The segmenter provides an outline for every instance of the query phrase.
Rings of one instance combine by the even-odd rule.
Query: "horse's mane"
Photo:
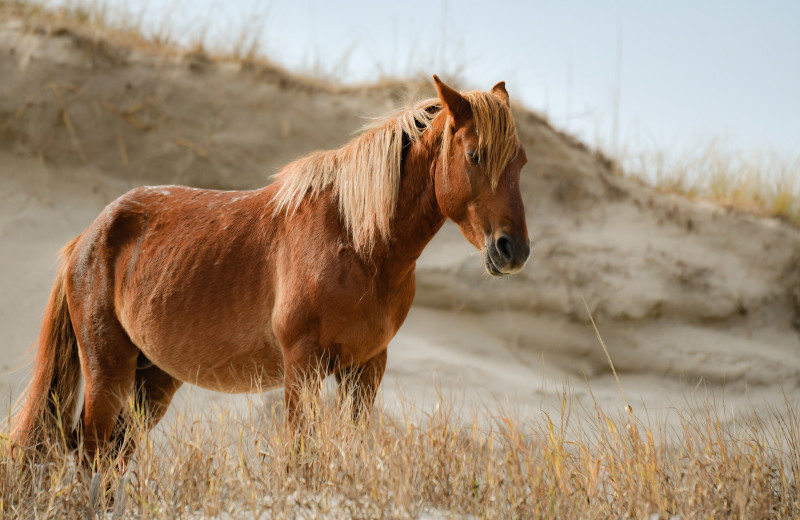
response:
[[[314,152],[289,164],[276,176],[280,184],[274,200],[275,212],[293,213],[306,197],[313,197],[330,187],[338,201],[339,213],[351,236],[354,248],[360,253],[369,256],[379,235],[385,243],[390,237],[390,225],[396,209],[400,183],[404,134],[412,144],[430,129],[433,121],[442,109],[441,101],[437,98],[422,101],[381,118],[366,127],[363,132],[340,149]],[[472,107],[479,142],[477,152],[495,188],[504,168],[516,153],[519,145],[510,108],[496,96],[486,92],[474,91],[462,93]],[[449,149],[452,121],[448,118],[442,140],[442,155],[446,157]]]

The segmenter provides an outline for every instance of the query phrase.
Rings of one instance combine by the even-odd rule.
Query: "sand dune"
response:
[[[545,406],[566,380],[575,399],[589,399],[587,383],[602,404],[620,406],[619,391],[584,307],[584,299],[596,320],[630,400],[656,408],[679,402],[700,383],[723,394],[736,412],[740,404],[764,405],[800,396],[800,340],[798,316],[800,232],[789,225],[661,194],[615,174],[608,160],[550,126],[543,117],[518,106],[516,123],[530,160],[522,175],[522,187],[534,248],[525,272],[507,279],[490,279],[482,273],[483,263],[453,225],[446,225],[418,262],[418,294],[407,322],[391,345],[383,402],[390,402],[398,388],[430,397],[435,384],[472,402],[504,399],[526,410]],[[25,350],[34,341],[52,280],[57,250],[86,227],[105,205],[132,187],[147,184],[178,184],[229,189],[246,189],[265,185],[280,166],[310,150],[339,147],[371,116],[377,116],[418,97],[434,95],[427,83],[390,83],[360,87],[343,87],[295,77],[274,67],[210,60],[202,56],[147,52],[87,38],[65,29],[38,29],[12,17],[0,18],[0,267],[0,395],[18,394],[27,377]],[[501,78],[487,78],[486,89]]]

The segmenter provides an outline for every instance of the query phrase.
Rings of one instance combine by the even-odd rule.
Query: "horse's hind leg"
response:
[[[151,430],[163,417],[167,410],[174,395],[182,383],[154,365],[136,370],[135,383],[135,408],[142,413],[143,422],[142,427],[147,431]],[[123,462],[125,464],[132,454],[135,447],[135,440],[128,415],[124,409],[118,417],[116,427],[113,434],[112,443],[121,453]]]
[[[148,430],[152,429],[163,417],[167,410],[173,397],[182,384],[180,380],[174,378],[156,366],[151,364],[148,368],[137,370],[136,379],[137,396],[144,412],[146,420],[146,426]]]
[[[83,412],[81,416],[81,425],[84,449],[88,461],[93,460],[99,451],[105,447],[109,440],[119,414],[133,387],[136,370],[136,361],[139,351],[130,339],[111,311],[86,314],[77,311],[78,319],[73,319],[74,323],[87,324],[77,328],[79,343],[81,363],[85,381]]]

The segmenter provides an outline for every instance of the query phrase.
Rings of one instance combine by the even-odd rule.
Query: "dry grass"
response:
[[[559,414],[546,414],[524,423],[498,410],[476,416],[470,425],[444,400],[429,413],[411,413],[413,403],[403,403],[410,412],[394,416],[376,410],[370,425],[356,426],[351,422],[348,407],[330,399],[306,410],[316,409],[312,432],[292,442],[282,425],[282,406],[262,406],[252,399],[242,412],[216,405],[200,411],[186,410],[148,436],[137,428],[138,443],[132,464],[124,475],[111,463],[95,484],[99,511],[139,518],[321,517],[328,518],[413,518],[440,513],[491,518],[716,518],[787,518],[800,516],[800,424],[796,404],[737,423],[728,422],[712,400],[698,412],[680,412],[680,431],[668,432],[665,423],[648,424],[630,414],[615,418],[599,409],[575,411],[565,397]],[[22,454],[0,462],[0,517],[84,517],[92,494],[91,474],[77,469],[73,457],[54,442],[44,465]]]
[[[110,6],[103,0],[68,0],[61,2],[53,2],[46,0],[0,0],[0,20],[4,17],[21,20],[27,30],[59,35],[70,32],[87,49],[113,60],[125,61],[124,55],[131,51],[167,59],[193,59],[198,68],[207,62],[233,62],[244,68],[266,70],[277,72],[299,84],[311,85],[317,88],[336,88],[332,82],[319,77],[288,72],[282,67],[258,52],[263,22],[263,18],[243,20],[238,29],[234,28],[229,42],[208,44],[208,26],[199,24],[180,28],[167,16],[156,24],[145,24],[145,14],[150,5],[143,3],[127,7],[121,4]]]
[[[679,156],[675,154],[657,153],[624,160],[626,173],[651,185],[662,192],[679,194],[694,200],[708,201],[730,208],[765,217],[776,217],[800,226],[800,154],[792,160],[781,157],[774,153],[753,153],[746,155],[731,153],[714,140],[700,147],[695,152]]]
[[[225,30],[226,38],[209,38],[209,22],[193,21],[182,27],[176,24],[168,9],[158,23],[146,23],[146,12],[152,7],[147,3],[134,3],[129,6],[118,3],[111,6],[104,0],[0,0],[0,20],[4,16],[22,20],[28,30],[58,34],[70,32],[83,39],[86,46],[97,52],[114,56],[114,50],[135,51],[163,58],[178,59],[188,58],[195,61],[195,66],[199,68],[205,63],[220,62],[234,63],[245,69],[263,70],[279,73],[292,83],[334,91],[359,90],[368,87],[407,87],[412,84],[415,89],[430,88],[430,76],[421,69],[436,69],[453,84],[459,84],[464,65],[451,57],[427,57],[415,52],[408,58],[409,63],[426,62],[428,67],[411,66],[404,72],[381,70],[381,75],[377,80],[362,84],[350,82],[345,84],[353,48],[348,49],[332,63],[325,63],[320,55],[314,55],[311,69],[305,72],[289,71],[261,51],[267,17],[263,13],[251,15]],[[443,53],[446,46],[444,39],[439,52]]]
[[[174,54],[171,29],[164,25],[148,32],[144,31],[143,12],[124,11],[119,8],[111,9],[102,1],[69,1],[56,5],[28,0],[0,0],[0,13],[15,17],[32,27],[60,32],[67,31],[77,32],[93,41],[102,41],[132,49],[148,50],[161,53]]]

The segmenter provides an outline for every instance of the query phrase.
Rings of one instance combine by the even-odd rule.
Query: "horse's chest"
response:
[[[405,319],[413,300],[413,285],[410,290],[406,287],[401,287],[396,290],[377,294],[358,305],[348,308],[343,308],[330,317],[339,323],[341,327],[337,338],[329,343],[344,362],[351,360],[355,363],[360,363],[370,359],[386,348],[389,342],[395,335]]]
[[[326,267],[318,268],[304,263],[303,276],[293,276],[288,264],[282,272],[280,288],[272,320],[272,327],[284,351],[289,351],[289,357],[294,357],[293,353],[314,349],[316,354],[344,365],[360,364],[384,350],[403,322],[411,305],[414,293],[413,271],[398,275],[347,257],[347,252],[322,251],[316,263]]]

